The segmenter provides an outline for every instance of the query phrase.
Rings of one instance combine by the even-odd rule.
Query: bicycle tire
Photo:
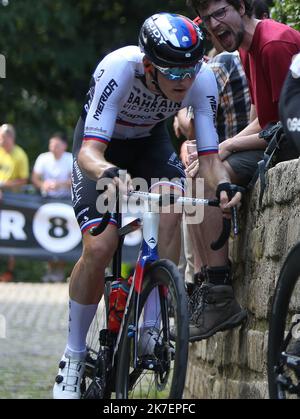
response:
[[[298,290],[300,275],[300,243],[298,243],[289,253],[281,270],[276,287],[272,306],[271,317],[269,327],[268,347],[267,356],[267,364],[269,395],[271,399],[282,399],[286,398],[286,390],[282,385],[282,381],[279,375],[282,371],[282,352],[285,351],[288,344],[288,335],[286,333],[289,328],[288,325],[293,313],[299,313],[300,306],[299,295],[299,288]],[[295,298],[297,291],[297,298],[293,303],[294,307],[291,311],[291,300]]]
[[[102,388],[105,386],[104,381],[101,377],[104,377],[106,368],[106,353],[100,345],[100,331],[107,328],[107,324],[109,309],[109,304],[110,282],[106,282],[104,289],[103,295],[100,302],[95,316],[88,331],[87,340],[87,347],[88,355],[87,353],[85,372],[82,378],[82,382],[81,386],[82,390],[82,399],[105,399],[110,398],[111,394],[106,388]]]
[[[188,355],[188,333],[189,335],[186,291],[184,287],[184,282],[175,264],[168,260],[159,260],[152,264],[147,271],[143,280],[143,288],[140,296],[139,313],[139,318],[142,317],[143,309],[147,298],[154,288],[161,286],[167,287],[168,291],[168,299],[172,299],[173,305],[173,321],[175,325],[175,336],[172,342],[165,340],[166,330],[170,328],[169,313],[166,313],[167,309],[162,309],[161,320],[161,329],[164,343],[166,350],[161,352],[161,358],[157,355],[156,361],[158,365],[165,369],[164,373],[158,373],[154,371],[144,370],[132,366],[132,359],[133,354],[132,347],[134,339],[128,336],[128,328],[134,317],[134,304],[130,304],[127,314],[124,320],[123,332],[121,336],[118,352],[118,367],[116,373],[116,399],[139,398],[165,398],[178,399],[182,398],[185,383]],[[163,302],[161,295],[161,308],[166,307]],[[169,357],[167,363],[163,356]]]

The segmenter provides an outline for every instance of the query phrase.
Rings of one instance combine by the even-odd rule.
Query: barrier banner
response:
[[[77,261],[81,254],[81,232],[77,223],[70,201],[66,201],[44,198],[38,195],[13,193],[5,192],[0,203],[0,255],[11,255],[36,259],[47,260],[53,259],[71,261]],[[138,231],[126,236],[123,254],[123,262],[134,263],[142,234]]]

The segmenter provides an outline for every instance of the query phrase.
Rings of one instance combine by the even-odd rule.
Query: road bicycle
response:
[[[290,250],[281,270],[275,291],[271,314],[269,329],[267,360],[269,395],[273,399],[300,398],[300,242]]]
[[[114,397],[118,399],[136,398],[151,399],[177,399],[182,398],[185,382],[188,354],[188,330],[189,332],[186,291],[184,283],[175,264],[169,260],[159,259],[157,249],[159,217],[158,211],[153,211],[153,202],[159,207],[175,203],[182,204],[219,206],[219,201],[140,192],[134,192],[129,195],[143,201],[146,206],[141,219],[138,218],[121,228],[121,214],[118,204],[116,212],[119,240],[119,244],[113,259],[112,275],[106,276],[104,292],[97,315],[89,331],[87,344],[88,352],[85,371],[81,386],[82,398],[89,399],[109,398]],[[109,300],[113,282],[121,276],[122,247],[125,236],[138,228],[142,228],[142,243],[132,280],[119,332],[113,334],[107,327],[109,312]],[[154,327],[158,338],[152,354],[142,354],[139,344],[143,328],[143,323],[149,296],[156,294],[154,310],[156,314]],[[212,246],[216,248],[222,247],[230,234],[231,220],[224,219],[221,236]],[[111,214],[107,211],[99,225],[92,229],[91,235],[101,234],[108,224]]]

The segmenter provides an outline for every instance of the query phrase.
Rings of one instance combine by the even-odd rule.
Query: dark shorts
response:
[[[132,179],[137,178],[143,178],[146,182],[146,191],[158,181],[162,179],[166,182],[173,180],[172,184],[182,188],[185,180],[184,168],[175,151],[172,144],[165,124],[159,123],[152,131],[151,136],[146,138],[120,140],[118,139],[112,139],[107,148],[105,154],[106,160],[125,170],[130,174]],[[100,221],[101,215],[96,208],[96,201],[99,195],[96,189],[96,182],[88,178],[81,170],[77,161],[77,157],[83,136],[84,121],[80,119],[75,130],[73,150],[72,196],[74,211],[81,230],[84,232]]]
[[[230,155],[226,160],[229,164],[237,176],[239,180],[239,184],[242,186],[247,186],[256,172],[258,166],[258,162],[263,159],[264,154],[264,150],[249,150],[247,151],[237,152]]]

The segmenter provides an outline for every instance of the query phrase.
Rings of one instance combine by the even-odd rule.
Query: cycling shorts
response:
[[[164,182],[158,183],[170,183],[174,186],[183,190],[185,178],[184,168],[175,151],[170,139],[165,123],[159,123],[152,131],[150,137],[134,139],[112,139],[105,152],[105,157],[107,161],[125,170],[130,174],[131,178],[141,178],[145,180],[147,185],[147,190],[154,186],[158,180],[164,179]],[[83,137],[84,121],[80,118],[77,124],[74,135],[73,156],[72,189],[72,198],[74,211],[78,222],[82,232],[85,232],[93,226],[99,223],[102,215],[97,210],[96,205],[96,201],[99,195],[96,189],[96,182],[90,179],[81,169],[78,164],[77,157]],[[116,223],[112,219],[111,223]]]

